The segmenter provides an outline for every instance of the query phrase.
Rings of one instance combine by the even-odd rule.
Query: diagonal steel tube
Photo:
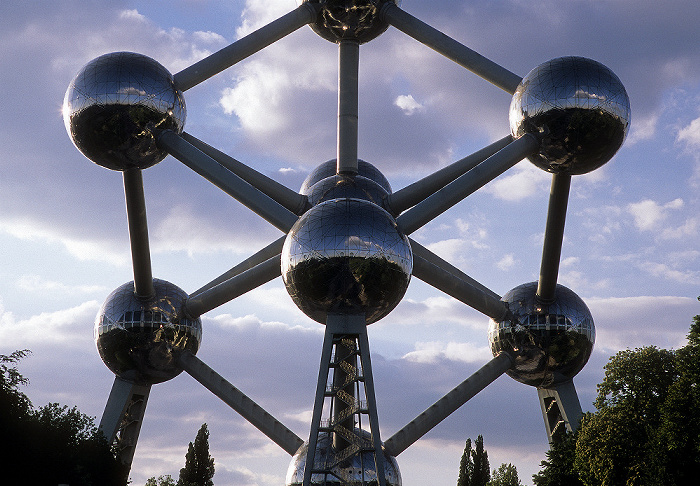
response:
[[[544,240],[540,273],[536,295],[538,300],[543,303],[552,303],[555,299],[556,288],[564,234],[564,230],[571,182],[571,175],[554,174],[552,180]]]
[[[421,257],[413,254],[413,275],[427,283],[497,321],[501,321],[507,316],[508,310],[507,305],[497,297],[478,288],[466,281]]]
[[[181,136],[186,141],[250,184],[258,189],[287,209],[298,215],[303,214],[309,206],[307,197],[292,190],[283,185],[200,140],[190,134],[183,132]]]
[[[250,423],[257,428],[289,454],[294,455],[303,443],[302,439],[276,419],[251,399],[235,387],[219,374],[190,352],[186,352],[179,356],[179,363],[187,373],[222,400]]]
[[[387,22],[411,37],[431,48],[507,92],[513,94],[522,78],[474,51],[406,12],[391,2],[386,2],[381,12],[383,17]]]
[[[128,169],[123,172],[123,177],[128,225],[131,249],[134,278],[134,290],[137,297],[144,299],[152,298],[155,293],[153,284],[152,267],[151,263],[146,211],[142,172],[140,169]]]
[[[238,264],[229,270],[199,289],[190,294],[191,299],[202,293],[222,283],[227,280],[240,274],[252,268],[281,253],[286,237],[285,235]]]
[[[386,452],[394,456],[398,455],[446,418],[514,365],[512,359],[507,353],[500,353],[480,369],[418,416],[384,443]]]
[[[359,42],[352,40],[344,40],[339,43],[338,63],[339,67],[338,88],[337,152],[337,174],[357,174],[358,170],[358,85],[359,67]]]
[[[411,247],[414,257],[417,256],[445,271],[451,274],[457,278],[472,286],[495,299],[500,300],[502,297],[466,274],[457,268],[414,240],[410,238],[409,239]]]
[[[238,40],[228,46],[184,69],[174,75],[174,81],[177,88],[183,91],[191,88],[257,52],[316,19],[319,7],[309,2],[305,2],[296,9]]]
[[[258,287],[268,282],[281,275],[281,265],[280,254],[215,286],[194,296],[189,297],[185,302],[184,307],[185,314],[193,317],[197,317]]]
[[[282,206],[221,165],[213,159],[186,141],[182,137],[172,130],[163,130],[156,133],[158,146],[166,149],[169,153],[199,174],[220,188],[285,233],[289,231],[298,218],[295,214]]]
[[[428,197],[435,192],[470,170],[512,142],[512,137],[509,135],[476,152],[437,171],[432,174],[401,189],[387,196],[384,201],[385,208],[393,215],[397,215]]]
[[[411,233],[427,223],[516,164],[525,157],[535,152],[539,147],[539,140],[533,135],[527,134],[515,140],[499,151],[472,169],[399,216],[396,220],[399,227],[406,235]]]

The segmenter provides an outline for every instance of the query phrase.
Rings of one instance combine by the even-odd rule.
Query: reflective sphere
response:
[[[303,183],[299,193],[309,196],[311,187],[322,180],[337,174],[337,160],[333,159],[321,164],[309,174]],[[377,183],[388,193],[392,192],[391,186],[385,176],[373,165],[363,160],[358,159],[358,175],[366,178]]]
[[[409,282],[412,270],[412,254],[408,238],[399,231],[395,221],[385,210],[370,202],[357,199],[335,199],[315,205],[297,221],[288,234],[282,250],[282,275],[287,289],[294,302],[306,315],[325,325],[327,313],[364,314],[367,324],[377,321],[389,313],[401,301]]]
[[[379,36],[388,28],[388,24],[379,18],[379,11],[384,4],[389,3],[400,5],[400,0],[298,0],[297,4],[310,3],[320,4],[322,8],[316,21],[311,24],[312,29],[320,36],[332,42],[338,42],[345,39],[356,40],[362,43],[367,42]]]
[[[121,378],[137,383],[152,384],[166,381],[178,375],[182,370],[177,363],[178,354],[184,351],[197,352],[202,336],[201,320],[189,318],[182,314],[181,308],[188,296],[184,291],[172,284],[162,280],[154,279],[155,296],[148,301],[136,298],[133,281],[122,285],[110,294],[98,312],[95,322],[95,338],[100,356],[109,369]]]
[[[166,156],[167,152],[159,149],[149,128],[171,129],[179,133],[183,130],[186,114],[185,102],[182,93],[175,88],[172,75],[158,62],[143,55],[126,52],[117,52],[100,56],[83,67],[70,84],[64,98],[63,113],[66,129],[76,147],[88,158],[97,164],[113,170],[142,169],[155,165]]]
[[[389,194],[382,186],[372,180],[362,176],[334,175],[321,180],[312,186],[307,191],[308,200],[311,205],[315,205],[321,202],[328,200],[342,198],[350,198],[367,200],[381,206],[384,198]]]
[[[564,286],[557,285],[555,303],[548,305],[540,305],[536,299],[537,281],[518,286],[504,295],[502,299],[507,304],[514,321],[508,320],[498,322],[491,320],[488,333],[491,350],[494,356],[504,350],[513,356],[515,364],[507,373],[517,381],[537,387],[548,387],[572,379],[584,366],[588,360],[592,351],[595,339],[595,327],[590,311],[581,298]]]
[[[358,453],[345,460],[340,459],[331,444],[332,435],[325,432],[319,435],[314,460],[315,466],[319,469],[328,464],[332,466],[327,475],[321,474],[312,474],[311,485],[354,485],[367,484],[378,485],[377,475],[373,451]],[[285,486],[302,486],[307,453],[309,445],[307,441],[299,449],[293,457],[287,472]],[[395,458],[384,452],[384,470],[387,486],[401,486],[402,482],[400,472]],[[368,432],[363,431],[367,447],[371,448]]]
[[[609,161],[621,146],[626,136],[630,123],[630,102],[625,89],[618,77],[609,69],[596,61],[579,57],[562,57],[542,64],[527,74],[518,87],[511,101],[509,118],[512,136],[519,137],[526,133],[536,134],[541,140],[540,152],[528,158],[532,163],[549,172],[569,175],[584,174],[596,169]]]

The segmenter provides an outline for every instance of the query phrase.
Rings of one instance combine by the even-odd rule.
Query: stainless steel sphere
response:
[[[148,300],[141,300],[135,296],[133,282],[126,283],[118,288],[109,295],[97,314],[94,331],[97,346],[100,356],[109,369],[121,378],[137,383],[152,384],[166,381],[178,375],[182,370],[177,363],[178,354],[184,351],[197,352],[202,338],[201,319],[192,319],[182,314],[182,306],[188,296],[184,291],[172,284],[162,280],[154,279],[155,296]]]
[[[356,199],[335,199],[320,203],[309,210],[294,224],[285,241],[282,252],[282,274],[287,290],[295,303],[306,315],[325,325],[327,313],[359,314],[364,313],[367,324],[377,321],[389,313],[401,300],[408,286],[412,270],[412,254],[408,238],[400,232],[394,219],[385,210],[368,201]]]
[[[321,202],[328,200],[342,198],[350,198],[366,200],[381,206],[385,197],[389,194],[383,187],[376,182],[368,178],[358,175],[334,175],[321,180],[311,186],[307,192],[308,200],[311,205],[315,205]]]
[[[299,192],[308,196],[313,186],[320,181],[329,177],[337,175],[337,159],[332,159],[321,164],[317,167],[308,175],[303,183]],[[392,189],[386,177],[373,165],[361,159],[358,159],[358,171],[357,175],[364,177],[373,181],[380,185],[387,193],[391,193]]]
[[[63,107],[64,123],[73,143],[85,156],[97,164],[113,170],[124,170],[132,168],[145,169],[161,161],[168,153],[156,147],[156,141],[149,128],[171,129],[179,133],[183,130],[186,114],[185,102],[181,91],[176,89],[172,76],[161,64],[144,55],[127,52],[116,52],[101,56],[85,65],[71,82],[65,95]]]
[[[320,36],[332,42],[339,42],[346,39],[355,40],[361,43],[367,42],[379,36],[388,28],[388,24],[380,18],[379,11],[384,4],[389,3],[400,5],[400,0],[297,0],[298,4],[308,3],[320,4],[322,8],[316,21],[311,24],[312,29]]]
[[[499,322],[491,320],[488,333],[491,350],[494,356],[503,351],[510,353],[516,363],[507,373],[517,381],[537,387],[547,387],[570,380],[582,369],[588,360],[592,351],[595,339],[595,327],[590,311],[582,299],[569,289],[561,285],[557,285],[555,302],[546,306],[541,304],[536,300],[537,281],[518,286],[504,295],[502,299],[508,306],[513,318]]]
[[[324,432],[319,435],[316,447],[314,462],[317,468],[321,469],[325,465],[331,465],[328,474],[312,474],[311,485],[378,485],[377,475],[373,451],[360,452],[345,460],[342,459],[332,446],[331,434]],[[285,486],[302,486],[309,443],[305,442],[293,457],[287,472]],[[402,482],[400,472],[395,458],[384,452],[384,475],[387,486],[401,486]],[[369,448],[369,434],[364,432],[366,444]]]
[[[549,172],[569,175],[584,174],[596,169],[608,162],[622,145],[630,126],[630,102],[625,89],[618,77],[610,69],[595,61],[580,57],[563,57],[546,62],[534,69],[523,78],[512,99],[509,113],[511,132],[515,138],[529,132],[541,138],[540,152],[528,158],[533,164]]]

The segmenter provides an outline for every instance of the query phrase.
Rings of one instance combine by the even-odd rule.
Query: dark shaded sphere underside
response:
[[[83,67],[70,84],[64,99],[64,121],[68,132],[75,146],[89,159],[99,165],[113,170],[144,169],[161,161],[168,153],[157,147],[155,138],[150,129],[167,129],[182,133],[187,110],[182,93],[175,88],[172,75],[155,60],[139,54],[127,52],[117,52],[98,57]]]
[[[513,319],[499,322],[491,320],[489,327],[489,342],[494,356],[504,351],[509,353],[514,359],[514,366],[507,373],[517,381],[537,387],[547,387],[570,380],[585,366],[591,354],[595,339],[595,327],[590,311],[584,302],[572,291],[561,285],[557,285],[555,302],[548,305],[541,304],[536,300],[537,281],[518,286],[504,295],[502,299],[507,305]]]
[[[373,449],[367,432],[363,433],[365,450],[357,453],[344,460],[332,446],[332,434],[323,431],[318,438],[314,460],[315,469],[321,469],[328,465],[330,470],[329,474],[312,474],[311,481],[311,486],[332,485],[378,485],[377,474]],[[287,472],[285,486],[299,486],[303,484],[304,473],[309,443],[305,442],[293,457]],[[402,486],[401,476],[396,459],[383,451],[385,479],[387,486]]]
[[[196,353],[201,342],[202,332],[201,320],[189,318],[182,314],[182,307],[188,296],[184,291],[174,285],[162,280],[154,279],[155,296],[147,300],[136,298],[133,282],[125,283],[110,294],[98,312],[95,323],[95,339],[100,356],[109,369],[119,377],[132,382],[146,384],[153,384],[166,381],[178,375],[182,370],[177,363],[179,355],[186,351]]]
[[[307,3],[318,4],[322,6],[321,10],[316,21],[311,24],[311,28],[319,35],[325,39],[335,43],[344,40],[353,40],[363,43],[367,42],[377,37],[387,30],[389,24],[381,19],[379,14],[382,6],[387,3],[401,4],[399,0],[298,0],[299,4]]]
[[[540,152],[528,157],[533,164],[549,172],[567,175],[585,174],[599,168],[612,158],[624,142],[630,123],[630,103],[625,89],[618,77],[609,69],[596,61],[579,57],[563,57],[546,62],[534,69],[523,78],[512,99],[509,113],[512,136],[517,137],[527,133],[537,135],[541,139]]]
[[[370,202],[357,199],[333,199],[314,206],[298,220],[287,236],[282,253],[282,275],[288,292],[297,306],[307,315],[318,322],[325,324],[328,313],[355,314],[364,314],[368,324],[376,321],[387,315],[401,300],[408,286],[412,270],[412,253],[407,237],[400,232],[394,220],[385,210]]]

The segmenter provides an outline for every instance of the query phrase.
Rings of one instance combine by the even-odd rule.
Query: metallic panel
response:
[[[201,341],[202,333],[201,320],[188,318],[181,311],[183,304],[188,296],[183,290],[165,280],[153,279],[155,297],[144,301],[135,296],[133,282],[129,282],[119,287],[109,295],[96,316],[94,332],[99,354],[109,369],[122,379],[141,384],[153,384],[169,380],[180,373],[182,369],[177,360],[179,353],[186,350],[196,354]]]
[[[320,203],[305,213],[289,232],[282,251],[282,275],[289,294],[300,309],[314,320],[325,324],[327,312],[356,314],[364,313],[368,324],[374,322],[385,316],[399,303],[407,288],[412,270],[412,254],[409,241],[398,229],[394,220],[385,210],[370,202],[357,199],[335,199]]]
[[[299,192],[304,195],[308,196],[310,192],[310,188],[318,182],[322,180],[337,174],[337,160],[333,159],[319,165],[309,174],[303,183]],[[363,160],[358,159],[358,171],[357,175],[370,179],[378,184],[390,194],[392,189],[386,177],[373,165]]]
[[[498,322],[491,319],[488,334],[491,350],[494,356],[504,351],[511,354],[514,359],[514,366],[506,372],[516,380],[529,385],[540,387],[548,387],[570,380],[584,367],[590,356],[595,340],[595,327],[590,311],[582,299],[569,289],[561,285],[557,285],[554,303],[547,305],[540,303],[536,298],[537,281],[515,287],[503,296],[502,300],[506,302],[513,317]]]
[[[584,174],[601,166],[611,159],[623,143],[630,125],[630,102],[625,89],[618,77],[610,69],[595,61],[580,57],[562,57],[543,63],[525,76],[512,98],[509,115],[512,137],[519,137],[527,132],[541,137],[541,148],[538,154],[529,157],[530,161],[546,171],[568,175]]]
[[[63,113],[66,128],[75,146],[88,158],[99,165],[115,170],[134,168],[144,169],[158,163],[167,155],[166,151],[158,149],[149,128],[171,129],[179,133],[183,131],[186,114],[185,102],[181,92],[175,88],[172,75],[158,62],[144,55],[127,52],[115,52],[98,57],[83,67],[70,84],[64,98]]]
[[[312,29],[323,38],[332,42],[339,42],[346,39],[355,40],[365,43],[381,35],[388,27],[388,23],[379,17],[379,13],[383,4],[390,3],[400,5],[400,0],[296,0],[299,5],[306,3],[320,4],[322,8],[316,21],[311,24]]]
[[[323,431],[319,436],[314,457],[314,470],[319,471],[323,470],[327,473],[314,473],[311,478],[311,486],[318,485],[342,485],[379,484],[377,480],[377,469],[375,465],[373,446],[368,432],[364,431],[365,439],[359,444],[354,444],[349,447],[350,451],[336,451],[332,446],[332,434]],[[306,466],[308,443],[307,441],[294,456],[288,469],[285,484],[287,486],[299,486],[303,485],[304,471]],[[384,471],[387,486],[401,486],[402,481],[398,465],[395,458],[384,452]],[[348,457],[343,457],[351,451],[357,452]]]
[[[313,206],[321,202],[333,199],[346,198],[350,198],[367,200],[381,206],[384,198],[389,194],[380,184],[368,178],[361,176],[337,175],[333,175],[318,182],[308,189],[307,194],[309,203]]]

